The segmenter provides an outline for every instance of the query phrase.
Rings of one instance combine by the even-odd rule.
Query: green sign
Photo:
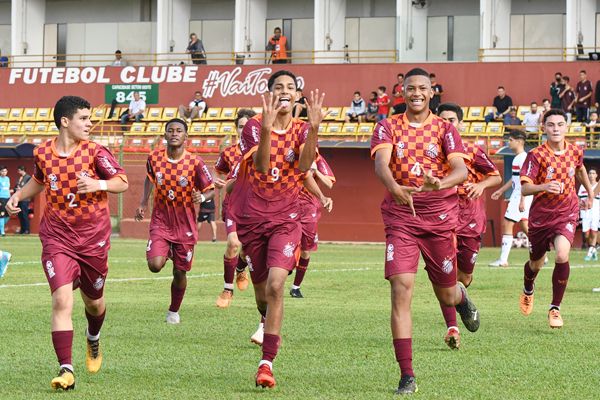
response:
[[[137,91],[142,99],[148,104],[158,104],[159,94],[159,84],[109,84],[105,86],[105,104],[111,104],[113,100],[120,104],[129,104],[134,98],[133,93]]]

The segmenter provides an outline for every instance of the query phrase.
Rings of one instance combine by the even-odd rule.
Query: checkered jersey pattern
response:
[[[583,165],[583,150],[579,147],[565,141],[565,150],[559,153],[554,152],[546,143],[535,148],[529,152],[521,170],[520,178],[521,184],[532,183],[538,185],[556,181],[561,184],[562,190],[560,194],[554,194],[546,192],[537,193],[534,197],[534,201],[530,212],[534,212],[534,208],[541,209],[551,213],[565,209],[573,205],[572,202],[578,202],[575,177],[577,168]]]
[[[214,188],[212,177],[202,158],[186,151],[181,159],[177,162],[173,162],[169,161],[165,148],[157,149],[150,153],[147,162],[147,175],[154,185],[155,189],[154,201],[155,207],[168,208],[195,208],[192,199],[192,195],[193,187],[203,192]]]
[[[495,165],[490,159],[481,147],[471,142],[464,142],[463,144],[467,155],[469,156],[469,160],[464,160],[468,170],[468,179],[457,187],[459,196],[467,196],[466,188],[466,184],[474,184],[483,181],[487,176],[494,175],[499,175],[499,171]]]
[[[248,162],[248,182],[261,197],[269,199],[283,195],[296,196],[301,189],[305,174],[299,170],[299,160],[301,149],[305,141],[308,130],[308,124],[298,119],[293,119],[290,126],[285,133],[271,132],[270,163],[268,172],[264,174],[256,170],[251,157],[258,147],[261,126],[259,118],[255,117],[247,122],[243,132],[240,146],[243,156]]]
[[[34,150],[34,171],[33,178],[40,184],[44,185],[46,198],[45,215],[53,221],[54,217],[73,225],[83,224],[103,218],[109,218],[108,209],[108,195],[106,191],[78,194],[77,183],[78,177],[82,175],[97,179],[108,179],[120,175],[126,180],[124,172],[112,155],[106,148],[94,142],[83,140],[69,156],[61,157],[55,149],[55,139],[45,142]]]
[[[217,172],[225,175],[229,174],[236,164],[238,164],[242,157],[242,155],[239,146],[236,144],[227,147],[221,152],[216,162],[214,167]]]
[[[434,177],[442,178],[446,176],[450,168],[449,160],[457,156],[467,159],[462,140],[458,132],[451,124],[432,114],[419,126],[410,123],[404,113],[380,121],[375,127],[371,141],[371,154],[374,159],[378,150],[382,148],[388,148],[392,150],[389,166],[395,180],[401,185],[405,186],[420,187],[424,184],[423,176],[425,171],[430,171]]]

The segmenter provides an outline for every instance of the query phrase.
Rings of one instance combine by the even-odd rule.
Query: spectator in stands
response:
[[[542,101],[542,114],[543,114],[548,111],[552,108],[550,100],[546,98],[545,97]],[[560,106],[559,108],[561,108]]]
[[[431,110],[435,113],[437,109],[437,108],[441,102],[441,95],[443,94],[443,90],[442,85],[438,84],[436,80],[436,76],[434,73],[430,73],[431,87],[433,92],[433,96],[431,97],[429,106]]]
[[[592,83],[587,79],[587,75],[585,70],[580,70],[580,81],[577,83],[575,91],[576,96],[575,109],[578,122],[583,122],[587,121],[589,109],[592,103],[591,99],[592,95]]]
[[[590,116],[589,121],[586,125],[588,132],[592,133],[592,132],[596,133],[600,132],[600,121],[598,121],[598,113],[599,112],[595,111],[590,113]]]
[[[570,79],[567,75],[562,77],[564,87],[560,94],[561,102],[561,107],[567,116],[567,123],[570,124],[572,119],[572,113],[576,98],[576,95],[570,85]]]
[[[302,88],[298,88],[296,91],[296,100],[294,104],[294,112],[293,114],[295,118],[307,118],[307,100],[305,96],[304,97]]]
[[[359,91],[355,91],[353,97],[349,110],[345,116],[345,123],[354,122],[361,122],[365,119],[366,111],[366,104]]]
[[[140,96],[139,92],[135,91],[137,92],[133,92],[134,99],[130,103],[128,109],[121,116],[120,121],[122,125],[126,125],[128,121],[140,122],[144,116],[144,112],[146,107],[146,103]]]
[[[381,85],[378,89],[378,108],[376,120],[377,122],[384,119],[388,117],[391,102],[386,92],[386,87]]]
[[[21,210],[18,214],[20,225],[19,234],[30,234],[30,222],[29,218],[30,210],[30,199],[28,199],[23,201],[19,201],[18,208]],[[29,181],[31,177],[26,171],[25,166],[20,165],[17,169],[19,177],[16,185],[14,190],[17,191],[22,189]]]
[[[503,122],[505,126],[521,126],[521,121],[519,117],[518,119],[517,112],[517,108],[513,106],[508,109],[508,114],[505,115],[504,118]]]
[[[206,52],[202,42],[195,33],[190,33],[190,39],[188,45],[186,49],[186,53],[190,53],[193,64],[207,64],[206,56]]]
[[[200,118],[205,111],[207,107],[206,101],[202,98],[202,94],[200,91],[196,91],[193,98],[187,106],[183,105],[184,104],[179,105],[179,114],[180,118],[187,120],[188,123],[191,123],[195,118]]]
[[[397,76],[397,81],[394,85],[392,89],[393,100],[392,105],[392,114],[398,114],[406,112],[406,106],[403,94],[404,90],[404,74],[400,72]]]
[[[561,100],[559,96],[563,85],[562,78],[562,72],[555,72],[555,80],[550,85],[550,93],[552,101],[551,102],[551,108],[559,109],[561,106]]]
[[[537,132],[539,131],[542,114],[538,108],[536,101],[530,103],[530,112],[526,113],[523,120],[523,124],[526,132]]]
[[[115,58],[111,64],[111,66],[127,66],[128,64],[126,60],[122,58],[122,53],[120,50],[116,50],[115,53]]]
[[[596,111],[600,111],[600,80],[598,80],[595,87],[595,99],[594,106],[596,110]]]
[[[271,51],[270,57],[270,61],[274,64],[283,64],[288,63],[288,54],[289,48],[286,36],[282,35],[281,27],[276,27],[274,30],[274,34],[269,40],[266,47],[266,51]]]
[[[497,91],[497,96],[493,100],[493,106],[495,107],[496,111],[490,114],[485,117],[486,122],[496,119],[503,119],[509,112],[510,108],[513,104],[511,97],[507,95],[504,86],[498,86]]]
[[[0,68],[7,68],[9,65],[9,61],[8,57],[4,56],[1,55],[1,49],[0,52]]]
[[[374,92],[371,92],[371,96],[367,105],[366,115],[365,118],[367,122],[375,122],[377,119],[377,113],[379,108],[378,103],[378,96],[377,92],[372,91]]]

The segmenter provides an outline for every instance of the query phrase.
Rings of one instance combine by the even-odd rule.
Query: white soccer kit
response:
[[[512,164],[512,191],[506,212],[504,217],[510,221],[517,222],[528,219],[529,210],[533,199],[533,195],[525,196],[525,207],[523,212],[519,211],[519,206],[521,198],[521,193],[520,172],[526,158],[527,154],[526,152],[522,152],[514,157]]]
[[[598,231],[600,215],[600,194],[595,196],[593,203],[592,208],[587,210],[581,209],[580,214],[582,222],[582,231],[587,233],[590,229],[593,231]],[[588,193],[582,184],[579,189],[578,196],[581,201],[586,201],[588,197]],[[598,183],[597,183],[592,186],[593,189],[595,189]]]

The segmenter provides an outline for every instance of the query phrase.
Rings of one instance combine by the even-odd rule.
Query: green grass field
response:
[[[85,318],[78,294],[74,312],[75,335],[73,351],[77,382],[75,392],[53,394],[48,384],[58,370],[49,332],[50,295],[39,261],[41,247],[37,237],[5,237],[0,248],[13,252],[13,261],[0,286],[0,399],[47,399],[59,396],[86,399],[391,399],[399,377],[392,346],[389,325],[389,285],[383,278],[384,245],[323,245],[313,257],[303,288],[305,299],[286,298],[282,345],[274,369],[278,385],[274,390],[255,389],[253,380],[261,350],[248,341],[258,322],[252,291],[236,292],[232,308],[220,311],[213,304],[221,289],[223,243],[197,245],[195,264],[190,276],[187,294],[180,312],[182,324],[168,327],[163,320],[169,303],[170,268],[155,276],[146,269],[144,241],[114,239],[110,257],[110,272],[105,293],[109,310],[102,334],[105,363],[100,373],[94,376],[85,372]],[[470,295],[481,311],[482,327],[475,335],[462,328],[461,349],[453,352],[444,345],[445,325],[424,270],[419,271],[413,304],[414,334],[414,365],[420,390],[415,399],[600,399],[599,294],[590,290],[600,284],[600,263],[584,264],[582,251],[573,252],[571,276],[562,311],[566,326],[560,330],[550,330],[545,317],[551,297],[551,268],[542,269],[536,284],[536,306],[531,317],[522,317],[518,310],[518,298],[522,285],[522,263],[527,256],[526,250],[513,250],[508,269],[491,269],[486,265],[498,255],[498,249],[485,249],[480,256]]]

